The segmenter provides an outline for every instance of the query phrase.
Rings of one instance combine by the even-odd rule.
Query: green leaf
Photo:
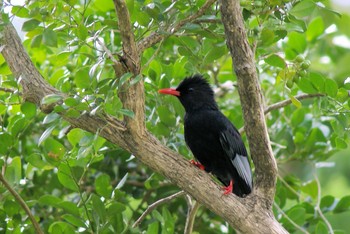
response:
[[[288,46],[296,52],[296,55],[304,53],[304,50],[305,52],[307,46],[307,42],[304,34],[292,31],[288,36],[288,43],[287,41]]]
[[[13,143],[14,141],[13,137],[9,134],[5,132],[0,132],[0,154],[5,155],[7,154],[9,149],[12,147],[13,147]]]
[[[337,136],[335,140],[336,146],[336,148],[339,149],[347,149],[348,144],[347,143],[343,138],[338,137]]]
[[[314,86],[310,80],[311,79],[305,78],[301,79],[297,84],[298,86],[301,90],[302,91],[306,93],[311,93],[309,94],[317,93],[318,91]]]
[[[313,19],[308,26],[307,33],[306,31],[307,39],[308,41],[312,41],[316,39],[321,35],[323,34],[324,30],[324,23],[322,18],[321,17],[317,17]]]
[[[213,45],[213,46],[205,56],[203,60],[203,64],[213,63],[216,60],[220,58],[226,54],[227,53],[227,49],[226,46],[222,45]]]
[[[126,173],[122,179],[120,181],[116,187],[116,189],[118,189],[122,188],[126,181],[128,177],[128,173]]]
[[[116,87],[120,88],[130,79],[132,78],[133,74],[131,73],[126,73],[122,75],[119,79],[118,86]]]
[[[350,197],[349,195],[347,196],[342,197],[340,201],[337,204],[333,211],[335,213],[339,213],[344,212],[349,210],[350,204]]]
[[[55,32],[52,30],[48,28],[46,28],[43,33],[43,43],[48,46],[55,47],[57,47],[57,36],[56,32]]]
[[[67,138],[71,145],[74,146],[78,145],[78,144],[83,137],[85,136],[85,132],[82,130],[78,128],[75,128],[73,129],[67,134]]]
[[[138,75],[131,80],[130,84],[131,86],[137,84],[141,79],[142,81],[143,76],[142,78],[142,75],[138,74],[140,75]]]
[[[265,59],[263,60],[267,63],[272,66],[277,67],[284,69],[286,67],[286,63],[285,63],[284,59],[279,56],[275,54],[273,54],[271,55]]]
[[[59,197],[47,194],[42,196],[38,200],[40,204],[50,206],[57,207],[57,204],[61,203],[62,201]]]
[[[305,213],[306,213],[304,208],[300,207],[294,207],[287,212],[288,217],[294,221],[297,224],[301,226],[304,224],[305,220]]]
[[[320,234],[328,234],[329,232],[327,227],[324,223],[323,221],[319,221],[316,226],[315,233]]]
[[[64,98],[60,95],[56,94],[48,94],[50,95],[46,95],[41,101],[42,106],[43,105],[47,105],[61,101]]]
[[[326,94],[334,98],[336,97],[338,90],[338,86],[336,82],[334,80],[330,79],[326,78],[328,79],[325,79],[325,90]]]
[[[20,209],[20,206],[18,202],[15,202],[11,200],[8,199],[7,198],[3,204],[3,208],[7,215],[7,216],[11,217],[18,213]]]
[[[23,23],[22,30],[22,31],[27,32],[31,31],[37,28],[38,26],[41,22],[35,19],[31,19]]]
[[[98,2],[94,2],[93,6],[95,7],[92,9],[96,9],[103,12],[110,12],[114,10],[114,6],[113,2],[112,2],[108,0],[99,0]],[[131,0],[127,1],[129,2]]]
[[[8,130],[11,134],[12,136],[16,136],[22,131],[25,129],[28,123],[28,122],[24,117],[23,115],[16,115],[16,116],[11,117],[8,126]]]
[[[301,189],[302,191],[310,196],[314,199],[316,199],[318,194],[318,189],[317,184],[315,180],[311,180],[313,181],[310,181],[302,186]]]
[[[79,217],[79,218],[76,216],[69,214],[63,214],[61,217],[69,223],[77,227],[81,227],[86,229],[87,227],[84,221]]]
[[[62,202],[57,204],[57,207],[61,208],[66,212],[76,216],[79,216],[80,215],[79,210],[76,204],[72,202],[68,201],[64,201]]]
[[[26,118],[30,119],[34,117],[36,114],[36,105],[30,102],[25,102],[21,104],[21,109],[22,113],[26,116]]]
[[[73,118],[77,118],[80,117],[81,113],[77,110],[73,108],[69,108],[65,113],[65,117]]]
[[[160,106],[157,108],[157,112],[161,122],[167,126],[175,126],[176,122],[176,118],[174,114],[171,113],[168,107],[169,106]]]
[[[313,87],[315,88],[320,92],[325,92],[325,80],[324,76],[321,75],[321,74],[313,72],[310,72],[309,77],[309,78],[311,82]]]
[[[76,100],[78,99],[71,97],[69,97],[64,100],[64,104],[70,107],[73,107],[79,104],[79,100]]]
[[[34,153],[25,158],[27,162],[31,164],[33,166],[40,169],[47,170],[52,169],[53,167],[53,166],[47,163],[40,154],[36,153]]]
[[[312,149],[314,145],[318,142],[326,142],[327,140],[323,134],[323,132],[318,128],[313,128],[310,133],[306,140],[305,145],[307,148]]]
[[[117,112],[123,115],[127,116],[131,118],[134,118],[134,112],[130,110],[124,109],[119,109]]]
[[[47,115],[46,115],[43,121],[43,124],[48,124],[60,119],[60,116],[56,113],[51,113]]]
[[[49,127],[43,132],[38,141],[38,145],[40,145],[50,136],[52,132],[56,127],[58,125],[53,125]]]
[[[8,165],[7,165],[5,173],[5,177],[11,185],[16,184],[18,184],[22,178],[22,165],[21,158],[19,157],[14,157]]]
[[[110,198],[112,192],[112,188],[110,178],[107,174],[100,174],[95,180],[95,184],[96,192],[100,195],[106,198]]]
[[[83,41],[88,37],[88,31],[85,25],[84,24],[80,24],[76,30],[76,34],[79,39]]]
[[[270,45],[274,42],[275,34],[273,31],[266,27],[262,30],[260,37],[260,41],[262,46],[266,46]]]
[[[89,88],[91,84],[90,81],[89,72],[87,68],[85,67],[80,69],[76,72],[76,73],[74,77],[74,81],[77,87],[82,89],[87,88]]]
[[[58,221],[51,224],[48,229],[48,233],[53,234],[72,234],[76,233],[73,227],[73,226],[68,223],[59,221]]]
[[[147,230],[147,232],[145,233],[150,234],[159,233],[159,226],[158,222],[154,222],[150,224],[149,223]]]
[[[39,35],[34,36],[31,42],[31,48],[39,48],[41,45],[43,36],[41,35],[43,34],[39,34]]]
[[[126,206],[122,203],[118,202],[113,203],[110,207],[109,206],[108,212],[111,216],[112,215],[116,213],[121,213],[126,210]]]
[[[78,193],[79,189],[72,174],[72,170],[68,165],[61,163],[59,167],[58,168],[58,172],[57,174],[59,182],[65,187],[74,191]]]
[[[322,197],[320,204],[320,207],[324,212],[330,210],[333,205],[335,201],[335,198],[333,196],[329,195]]]
[[[300,108],[300,109],[295,110],[292,115],[291,118],[291,122],[294,127],[295,127],[302,123],[304,119],[306,114],[306,110],[304,108]]]
[[[290,14],[291,14],[298,18],[302,18],[308,16],[310,16],[312,13],[317,7],[315,3],[316,2],[314,2],[310,0],[305,0],[301,1],[297,4],[291,9]]]
[[[293,96],[290,96],[290,98],[292,102],[297,108],[301,108],[302,106],[301,102]]]
[[[98,216],[98,220],[101,220],[101,223],[104,223],[106,219],[107,211],[106,213],[105,207],[99,196],[96,195],[94,194],[91,195],[92,202],[92,206],[94,211]]]
[[[27,8],[23,6],[13,6],[10,8],[12,8],[11,10],[12,14],[18,17],[23,18],[30,18],[29,16],[29,12]]]

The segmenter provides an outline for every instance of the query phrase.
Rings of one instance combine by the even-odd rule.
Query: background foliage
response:
[[[350,229],[346,222],[350,218],[349,153],[349,79],[350,69],[348,65],[350,28],[348,27],[349,15],[335,12],[328,1],[295,0],[247,1],[241,3],[250,41],[256,52],[256,65],[260,78],[266,106],[288,99],[292,104],[270,112],[266,117],[273,148],[280,169],[274,208],[276,217],[290,233],[349,233]],[[0,56],[0,163],[4,177],[26,202],[46,233],[137,233],[183,233],[188,205],[183,196],[154,209],[138,227],[131,227],[150,204],[179,190],[166,179],[140,164],[134,156],[94,134],[72,128],[54,112],[47,115],[40,112],[33,103],[22,102],[20,88],[2,56]],[[122,108],[116,92],[132,75],[126,74],[119,78],[115,78],[111,63],[106,57],[106,47],[117,56],[122,48],[113,2],[108,0],[79,1],[75,0],[57,1],[26,1],[24,6],[7,2],[9,13],[1,13],[12,21],[24,19],[21,31],[25,32],[23,43],[36,66],[49,83],[68,95],[61,106],[57,106],[55,111],[67,110],[72,117],[77,116],[82,110],[95,114],[107,113],[118,117],[134,114]],[[190,159],[191,155],[184,143],[182,119],[184,110],[175,98],[158,95],[157,90],[164,87],[175,86],[186,76],[199,72],[209,79],[216,91],[218,104],[224,113],[239,128],[244,126],[230,58],[225,42],[225,37],[217,4],[194,22],[185,24],[178,33],[172,34],[171,29],[178,22],[198,11],[205,1],[139,1],[127,0],[137,41],[155,31],[169,36],[155,46],[146,50],[142,56],[142,73],[146,88],[146,123],[149,130],[170,147]],[[0,233],[34,233],[31,223],[22,208],[5,187],[0,187]],[[198,233],[221,233],[234,232],[220,218],[204,208],[199,208],[193,230]],[[302,93],[311,94],[319,93],[327,96],[299,101],[294,96]],[[48,96],[42,102],[50,103],[57,100],[55,96]]]

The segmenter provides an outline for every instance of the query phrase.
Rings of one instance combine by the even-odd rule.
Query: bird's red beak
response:
[[[158,90],[158,93],[165,94],[167,94],[175,96],[180,96],[180,92],[173,88],[165,88],[167,89],[162,89]]]

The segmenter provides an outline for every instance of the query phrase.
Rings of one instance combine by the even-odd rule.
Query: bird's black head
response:
[[[200,75],[194,75],[186,78],[180,83],[176,89],[169,88],[167,89],[163,89],[159,90],[159,93],[172,95],[177,96],[187,112],[196,111],[202,109],[218,109],[217,105],[214,99],[214,93],[209,84],[207,80]]]

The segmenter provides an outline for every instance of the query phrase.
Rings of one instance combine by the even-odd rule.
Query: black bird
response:
[[[180,100],[186,111],[184,119],[185,140],[192,152],[194,156],[199,162],[194,164],[208,172],[213,174],[225,185],[224,190],[225,195],[232,192],[238,196],[243,197],[249,194],[252,190],[252,174],[245,146],[238,131],[235,127],[220,111],[217,104],[214,99],[214,93],[209,84],[201,75],[193,75],[195,76],[185,78],[176,89],[170,88],[158,90],[162,94],[168,94],[176,96]]]

